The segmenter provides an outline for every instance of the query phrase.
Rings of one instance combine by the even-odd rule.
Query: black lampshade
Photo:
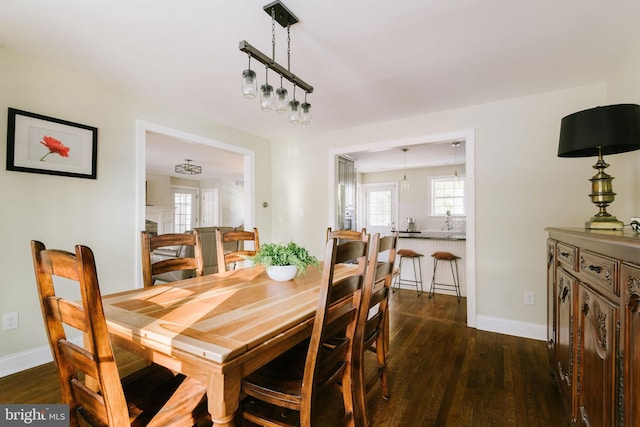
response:
[[[598,145],[602,150],[602,155],[621,153],[640,149],[640,105],[632,104],[619,104],[615,105],[602,106],[573,113],[563,118],[561,124],[558,152],[558,157],[589,157],[598,155]]]

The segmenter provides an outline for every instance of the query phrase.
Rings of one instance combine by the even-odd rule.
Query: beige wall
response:
[[[72,250],[75,244],[86,244],[94,250],[102,292],[107,294],[136,286],[139,230],[141,214],[138,207],[139,187],[136,181],[137,119],[255,151],[256,165],[256,200],[270,200],[270,156],[269,141],[116,91],[87,78],[0,49],[0,135],[7,135],[7,108],[10,107],[98,127],[98,155],[97,180],[92,180],[8,171],[4,168],[6,149],[0,150],[0,193],[0,236],[4,250],[0,260],[0,313],[17,311],[20,315],[20,326],[17,330],[0,331],[0,377],[4,367],[30,360],[37,361],[43,354],[50,358],[37,296],[29,244],[30,239],[42,240],[47,246]],[[256,224],[267,240],[270,235],[270,210],[256,207]]]
[[[329,151],[339,148],[474,129],[475,133],[475,203],[477,306],[479,326],[488,329],[501,322],[524,328],[543,329],[546,321],[544,255],[546,226],[580,226],[595,211],[587,196],[593,159],[560,159],[556,157],[560,119],[567,114],[600,104],[640,101],[640,45],[623,64],[614,64],[607,82],[344,130],[291,141],[268,141],[112,90],[91,80],[0,49],[0,119],[0,134],[6,134],[6,108],[11,107],[99,127],[98,180],[90,180],[14,172],[0,169],[0,234],[5,251],[0,259],[0,313],[19,311],[20,329],[0,332],[0,376],[8,369],[50,358],[37,299],[28,241],[36,238],[51,246],[70,249],[77,243],[87,244],[95,250],[103,293],[109,293],[132,287],[132,277],[138,276],[135,265],[138,231],[136,169],[136,119],[251,149],[256,152],[256,201],[269,201],[269,208],[255,205],[256,223],[265,242],[295,240],[309,247],[316,255],[322,253],[325,228],[330,224],[329,199]],[[639,153],[628,153],[609,157],[617,199],[610,211],[624,219],[640,213]],[[523,291],[536,291],[536,305],[523,305]],[[0,150],[0,163],[5,164],[5,150]]]
[[[273,234],[281,240],[291,238],[300,241],[319,253],[322,246],[321,236],[331,217],[328,208],[330,194],[327,168],[329,152],[339,146],[356,146],[475,129],[475,197],[477,326],[482,329],[520,331],[523,336],[544,337],[544,326],[546,322],[545,226],[581,227],[596,210],[589,200],[592,159],[561,159],[556,156],[560,118],[576,111],[607,103],[607,85],[603,83],[409,118],[321,135],[299,141],[274,141],[272,147],[274,199]],[[620,200],[612,209],[620,218],[627,218],[638,209],[637,157],[632,152],[623,162],[612,156],[611,174],[617,177],[614,184]],[[524,293],[527,289],[536,292],[536,305],[524,305]],[[297,176],[293,187],[284,185],[291,181],[290,174]],[[629,101],[637,102],[637,83],[634,96],[631,92]]]

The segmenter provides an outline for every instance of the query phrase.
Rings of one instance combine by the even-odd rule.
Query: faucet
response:
[[[444,222],[443,222],[441,226],[441,230],[451,230],[453,227],[453,225],[451,217],[451,212],[452,211],[448,210],[446,212],[446,218]]]

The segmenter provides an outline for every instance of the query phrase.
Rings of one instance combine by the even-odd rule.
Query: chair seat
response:
[[[243,379],[242,384],[243,389],[247,394],[268,402],[270,398],[275,398],[281,407],[284,401],[290,404],[285,407],[298,410],[301,399],[302,383],[309,344],[308,338],[282,355]],[[336,340],[334,345],[321,348],[321,352],[327,353],[336,346],[344,343],[344,340]],[[318,391],[322,390],[323,386],[330,378],[322,377],[317,379]]]
[[[447,251],[435,251],[431,256],[436,259],[441,260],[446,260],[450,261],[461,258]]]
[[[424,256],[425,255],[416,252],[410,249],[401,249],[397,251],[397,255],[401,256],[402,257],[412,258]]]
[[[194,424],[194,420],[201,420],[208,417],[206,402],[206,386],[200,381],[177,374],[168,369],[155,364],[151,364],[146,367],[137,371],[122,379],[123,390],[128,403],[129,417],[132,427],[141,426],[190,426]],[[80,408],[79,412],[91,425],[98,426],[102,424],[96,419],[88,412]],[[201,422],[197,425],[206,425],[211,423]]]

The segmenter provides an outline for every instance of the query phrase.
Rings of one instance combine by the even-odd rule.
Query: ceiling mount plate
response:
[[[298,22],[298,18],[281,2],[277,0],[264,6],[263,9],[271,18],[273,8],[275,11],[275,21],[279,23],[283,28],[285,28]]]

